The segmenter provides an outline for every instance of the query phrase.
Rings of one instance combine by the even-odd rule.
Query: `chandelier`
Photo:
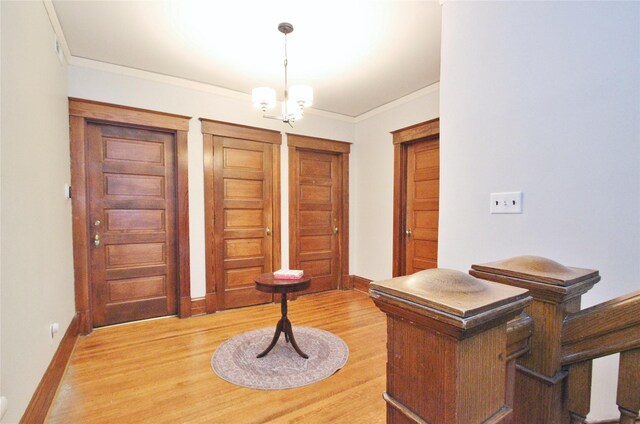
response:
[[[278,25],[278,30],[285,35],[284,52],[284,100],[282,104],[280,116],[268,115],[266,111],[273,108],[276,104],[276,93],[275,89],[268,87],[260,87],[252,89],[252,97],[254,106],[262,111],[265,118],[276,119],[289,124],[292,128],[294,122],[303,118],[303,111],[305,107],[311,106],[313,99],[313,91],[311,87],[306,85],[295,85],[288,89],[287,68],[288,64],[287,49],[287,35],[293,32],[293,26],[289,23],[283,22]]]

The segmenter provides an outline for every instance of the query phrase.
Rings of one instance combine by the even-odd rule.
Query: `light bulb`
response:
[[[313,102],[313,90],[311,86],[305,85],[295,85],[290,88],[289,93],[290,93],[289,98],[293,100],[297,103],[304,107],[310,107]]]
[[[252,90],[252,95],[253,103],[255,107],[262,110],[263,112],[274,107],[276,103],[276,94],[274,89],[267,87],[259,87]]]

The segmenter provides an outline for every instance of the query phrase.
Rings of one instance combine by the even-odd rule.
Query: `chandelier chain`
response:
[[[287,34],[285,31],[284,35],[285,41],[285,48],[284,71],[284,97],[285,101],[284,106],[284,116],[288,118],[288,75],[287,71],[288,65],[287,39]]]

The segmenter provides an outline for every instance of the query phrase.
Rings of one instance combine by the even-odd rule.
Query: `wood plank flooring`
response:
[[[318,383],[298,389],[268,391],[245,389],[222,380],[211,370],[210,362],[213,352],[224,341],[243,332],[264,327],[274,327],[280,316],[279,304],[271,304],[223,312],[181,320],[173,317],[97,329],[90,336],[80,337],[46,423],[348,423],[385,423],[385,405],[382,397],[385,387],[386,345],[386,319],[366,294],[356,291],[331,291],[299,298],[289,303],[289,317],[294,325],[314,327],[329,331],[341,337],[349,345],[350,355],[346,366],[334,375]]]

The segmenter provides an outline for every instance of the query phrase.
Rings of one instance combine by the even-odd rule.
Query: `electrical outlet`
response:
[[[490,214],[517,214],[522,213],[522,192],[504,192],[502,193],[491,193],[490,198],[491,202],[490,207]]]

